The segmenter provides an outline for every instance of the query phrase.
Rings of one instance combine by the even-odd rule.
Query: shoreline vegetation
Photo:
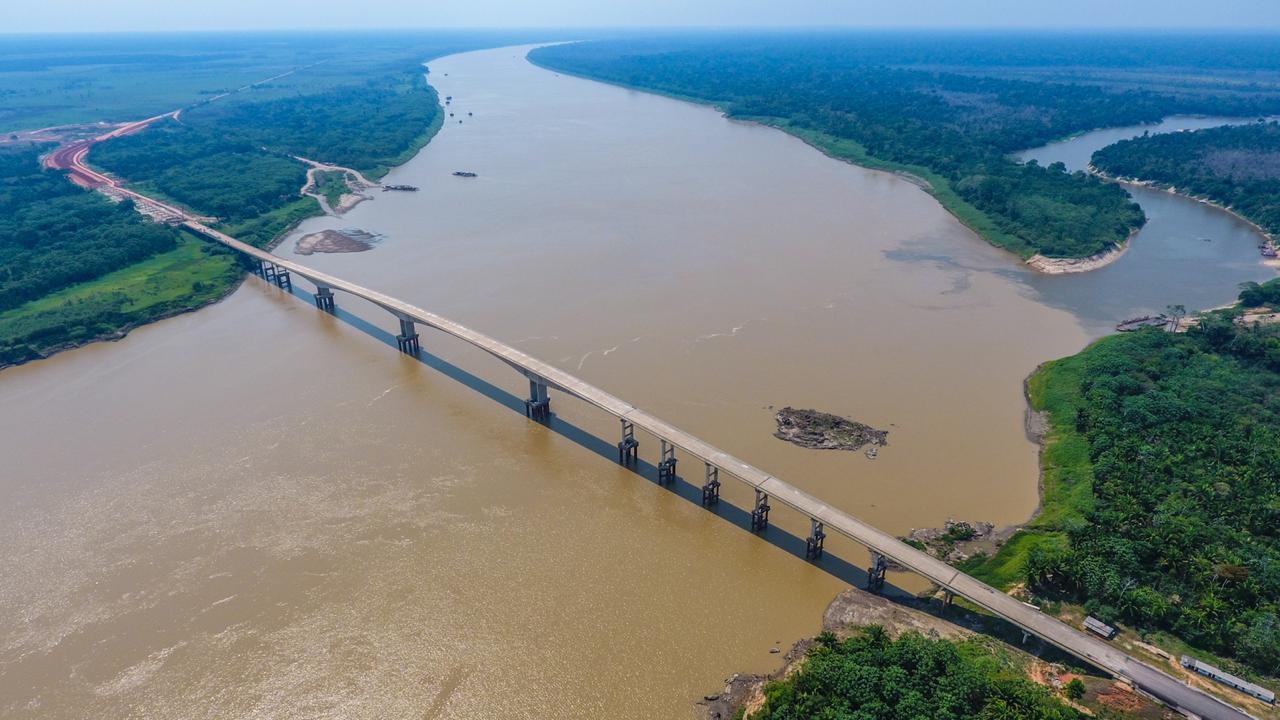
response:
[[[1178,196],[1214,208],[1230,215],[1250,227],[1274,246],[1276,242],[1276,234],[1271,232],[1237,209],[1207,196],[1188,193],[1171,184],[1137,178],[1114,176],[1090,164],[1089,171],[1104,179],[1124,185],[1139,187]],[[1280,271],[1280,257],[1264,257],[1261,258],[1261,264]]]
[[[1188,132],[1139,136],[1099,149],[1091,158],[1090,171],[1131,184],[1175,193],[1224,210],[1247,222],[1272,242],[1280,229],[1280,123],[1260,120],[1254,123],[1202,129]]]
[[[1088,271],[1115,260],[1145,219],[1122,188],[1083,171],[1068,172],[1058,164],[1017,163],[1009,156],[1023,149],[1098,128],[1155,122],[1166,116],[1220,113],[1248,115],[1277,105],[1277,98],[1264,91],[1237,92],[1208,86],[1169,88],[1161,92],[1136,90],[1122,77],[1077,84],[1064,83],[1059,75],[1072,71],[1021,67],[1026,48],[1004,48],[989,62],[976,62],[960,48],[914,48],[906,41],[898,48],[865,39],[857,47],[829,37],[811,47],[791,47],[786,40],[754,37],[740,40],[701,40],[600,41],[534,49],[529,60],[544,69],[712,106],[732,119],[752,121],[782,129],[829,155],[872,169],[890,171],[930,192],[950,212],[989,243],[1016,253],[1034,270],[1051,273]],[[917,50],[933,59],[928,66],[915,70],[912,58]]]
[[[1119,256],[1139,227],[1131,231],[1118,252],[1112,249],[1086,258],[1052,258],[1030,251],[1021,240],[1000,229],[991,218],[961,198],[946,179],[922,166],[896,162],[870,155],[862,145],[854,141],[809,128],[801,127],[786,119],[762,116],[738,115],[732,112],[729,101],[700,98],[559,67],[539,61],[532,50],[526,57],[530,63],[547,71],[607,84],[712,108],[730,120],[755,124],[777,129],[801,141],[830,158],[851,164],[870,171],[886,173],[916,186],[934,198],[948,213],[986,242],[1016,255],[1031,269],[1050,274],[1086,271],[1107,264]],[[1089,267],[1087,262],[1105,260],[1095,265]]]
[[[363,87],[344,84],[299,97],[250,103],[230,108],[185,111],[180,118],[135,135],[97,145],[89,158],[97,166],[127,180],[133,188],[206,215],[218,215],[219,229],[268,250],[277,246],[304,220],[326,214],[325,190],[315,179],[315,164],[298,158],[295,151],[347,143],[358,134],[366,150],[354,167],[323,166],[354,174],[356,184],[365,185],[415,156],[443,127],[443,110],[435,90],[427,82],[425,64],[413,63],[413,68],[365,80]],[[177,228],[154,225],[133,213],[129,203],[126,223],[127,233],[170,233],[169,251],[142,258],[124,268],[57,288],[55,292],[0,310],[0,370],[96,342],[120,340],[137,327],[203,308],[229,296],[245,277],[246,267],[230,254]],[[94,192],[80,190],[54,172],[40,171],[32,153],[49,151],[48,145],[3,148],[6,158],[18,157],[57,197],[72,195],[95,207],[112,207],[112,202]],[[327,107],[312,134],[281,133],[277,128],[294,128],[299,113],[313,113],[317,107]],[[24,207],[41,208],[46,202],[43,189],[20,196]],[[356,242],[320,243],[319,252],[331,247],[354,251]],[[350,209],[352,193],[342,193],[336,211]],[[381,139],[368,137],[379,123],[390,131]],[[376,118],[363,106],[372,101],[386,117]],[[412,127],[415,111],[421,119],[418,130],[406,135],[401,128]],[[13,178],[22,168],[6,170],[6,177]],[[14,237],[29,233],[16,227]]]
[[[859,717],[1007,717],[1076,720],[1089,716],[1112,718],[1176,718],[1125,684],[1097,675],[1042,643],[1021,649],[1004,636],[1018,631],[992,624],[987,617],[960,607],[947,607],[931,600],[893,600],[853,588],[836,595],[823,614],[820,634],[797,641],[782,657],[782,666],[770,674],[735,674],[726,679],[723,690],[707,694],[697,703],[707,720],[796,718],[816,716],[819,711],[839,706]],[[953,687],[951,673],[962,672],[982,685],[991,681],[1006,684],[997,705],[1005,714],[984,715],[982,707],[959,708],[934,698],[919,715],[900,705],[913,702],[909,688],[917,683]],[[879,682],[889,671],[893,689],[887,697],[879,694]],[[933,667],[925,658],[935,654],[946,658],[945,667]],[[899,667],[896,649],[906,650],[913,661]],[[966,697],[980,706],[988,702],[980,691]],[[885,652],[859,653],[872,647]],[[896,714],[886,705],[897,703]]]
[[[959,568],[994,586],[1066,609],[1069,602],[1123,629],[1122,640],[1153,661],[1165,664],[1170,653],[1189,652],[1264,684],[1280,685],[1280,625],[1275,588],[1236,586],[1243,581],[1273,583],[1261,569],[1280,549],[1269,514],[1278,513],[1276,479],[1256,463],[1275,462],[1256,455],[1280,429],[1272,399],[1280,385],[1280,331],[1264,307],[1269,301],[1280,305],[1280,279],[1241,292],[1262,310],[1236,305],[1203,313],[1185,334],[1153,329],[1104,337],[1075,355],[1041,364],[1027,379],[1028,435],[1040,445],[1040,506],[1027,522],[1005,530],[1013,535],[994,552],[960,561]],[[1176,548],[1144,539],[1158,530],[1160,514],[1206,486],[1216,496],[1231,488],[1248,507],[1227,509],[1222,500],[1208,501],[1210,512],[1243,515],[1222,526],[1190,507],[1176,511],[1184,524]],[[1177,454],[1177,459],[1142,482],[1118,480],[1132,461],[1117,465],[1113,453]],[[1210,575],[1176,578],[1160,568],[1179,567],[1159,555],[1189,553]],[[1119,503],[1134,503],[1137,495],[1146,524],[1117,527]],[[1232,615],[1206,623],[1203,609],[1225,601],[1233,604]],[[1149,395],[1164,407],[1146,407],[1146,417],[1131,414]],[[1112,395],[1141,377],[1140,395]],[[1117,437],[1115,426],[1138,421],[1148,429],[1132,429]],[[1125,544],[1155,557],[1134,560]],[[1210,444],[1200,438],[1221,436]],[[1131,573],[1128,583],[1118,573]]]

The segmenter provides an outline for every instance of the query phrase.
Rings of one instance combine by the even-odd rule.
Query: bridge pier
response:
[[[621,427],[622,439],[618,444],[619,458],[619,462],[625,466],[635,465],[638,461],[638,446],[639,444],[634,435],[634,424],[625,419],[621,419]]]
[[[254,257],[251,269],[254,274],[260,277],[265,277],[265,271],[263,261]]]
[[[263,263],[260,262],[262,268],[261,277],[269,282],[274,282],[277,269],[275,265],[269,262]]]
[[[317,308],[323,311],[331,313],[335,312],[335,305],[334,296],[331,289],[326,286],[317,286],[317,291],[314,295],[315,303]]]
[[[806,559],[817,560],[822,557],[824,550],[825,533],[823,524],[815,519],[811,518],[811,530],[809,536],[806,540]]]
[[[420,347],[419,336],[416,331],[414,321],[403,318],[399,318],[400,326],[400,332],[397,336],[397,341],[400,352],[407,354],[417,356],[420,352]]]
[[[882,554],[872,552],[872,562],[867,571],[868,575],[867,590],[871,592],[878,592],[882,590],[885,583],[885,579],[887,570],[887,560]]]
[[[751,514],[751,530],[754,532],[761,532],[767,529],[768,525],[770,506],[768,503],[768,495],[757,488],[755,491],[755,503],[754,508]]]
[[[675,448],[664,439],[660,439],[661,447],[661,459],[658,465],[658,480],[659,484],[664,485],[670,484],[674,482],[676,478],[676,468],[677,460],[675,457]]]
[[[943,602],[943,606],[951,606],[953,603],[955,595],[951,590],[944,589]]]
[[[292,287],[290,274],[288,270],[280,268],[277,268],[275,274],[275,282],[278,287],[282,289],[287,289],[292,291]]]
[[[705,479],[702,488],[702,505],[705,507],[710,507],[718,504],[720,497],[720,482],[718,479],[718,468],[706,462],[705,469]]]
[[[550,419],[548,387],[538,379],[531,376],[529,377],[530,397],[525,402],[526,416],[533,420],[546,421]]]

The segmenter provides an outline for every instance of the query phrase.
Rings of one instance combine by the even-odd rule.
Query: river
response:
[[[1252,226],[1228,212],[1183,196],[1140,186],[1124,186],[1143,209],[1149,220],[1131,241],[1129,249],[1113,263],[1097,270],[1074,276],[1032,276],[1026,279],[1043,302],[1072,311],[1092,331],[1106,331],[1118,319],[1162,312],[1168,304],[1182,304],[1194,311],[1235,301],[1239,283],[1250,280],[1262,281],[1275,277],[1275,271],[1262,264],[1258,246],[1260,236]],[[1086,170],[1093,153],[1105,146],[1149,132],[1154,134],[1245,123],[1251,119],[1173,116],[1155,124],[1102,129],[1019,153],[1021,161],[1035,160],[1044,165],[1062,161],[1070,171]]]
[[[779,509],[764,541],[741,526],[750,495],[727,481],[724,506],[714,513],[611,462],[617,423],[553,393],[553,426],[530,424],[515,407],[527,387],[508,367],[433,333],[423,334],[426,364],[401,356],[385,343],[390,316],[340,297],[338,318],[252,278],[221,304],[137,330],[121,342],[86,347],[0,373],[0,715],[5,717],[372,718],[691,717],[693,701],[736,670],[768,671],[779,663],[769,649],[816,631],[822,609],[866,561],[865,551],[833,537],[819,566],[793,554],[807,522]],[[386,238],[371,252],[299,259],[506,339],[895,534],[952,517],[1006,524],[1025,520],[1036,505],[1037,448],[1024,436],[1021,381],[1041,361],[1075,352],[1124,310],[1165,302],[1166,287],[1127,288],[1124,301],[1076,289],[1093,277],[1038,278],[974,236],[915,185],[833,160],[777,130],[726,120],[712,109],[551,73],[525,63],[523,47],[448,56],[432,63],[432,80],[455,114],[434,142],[385,181],[421,186],[420,193],[382,193],[340,218],[314,218],[295,233],[356,226]],[[773,409],[786,405],[834,411],[891,431],[876,461],[861,454],[804,450],[772,438]],[[1143,275],[1136,248],[1106,273]],[[1205,293],[1210,304],[1228,299],[1238,279]],[[680,474],[697,485],[702,469],[686,458]],[[641,436],[641,458],[656,460],[656,440]],[[890,581],[910,591],[920,582],[897,574]]]

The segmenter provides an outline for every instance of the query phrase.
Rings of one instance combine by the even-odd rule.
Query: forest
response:
[[[1269,86],[1245,94],[1226,81],[1209,86],[1187,85],[1164,92],[1119,88],[1101,83],[1047,81],[974,56],[972,39],[835,34],[738,36],[702,35],[602,41],[544,47],[531,52],[530,59],[551,69],[715,104],[731,116],[776,124],[838,154],[865,164],[922,175],[942,204],[993,243],[1026,256],[1037,252],[1050,257],[1084,257],[1114,247],[1145,219],[1121,187],[1055,166],[1020,165],[1009,153],[1098,127],[1150,122],[1177,112],[1255,114],[1280,110],[1280,96]],[[1032,62],[1040,42],[1024,37],[994,43],[1006,55]],[[1061,39],[1048,45],[1062,54],[1053,64],[1065,65],[1071,54]]]
[[[1088,611],[1104,620],[1128,623],[1142,630],[1171,632],[1196,647],[1239,661],[1257,673],[1280,675],[1280,326],[1237,323],[1235,310],[1210,313],[1183,334],[1154,329],[1105,338],[1079,354],[1044,365],[1028,382],[1033,408],[1048,412],[1052,430],[1045,448],[1045,498],[1043,514],[1000,552],[1027,546],[1022,578],[1037,595],[1082,602]],[[1280,296],[1280,282],[1262,288],[1264,296]],[[1241,295],[1257,291],[1246,285]]]
[[[23,148],[0,151],[0,311],[8,310],[54,291],[88,280],[175,247],[178,235],[174,229],[145,222],[128,203],[115,204],[99,194],[88,192],[67,181],[61,173],[42,170],[39,163],[40,148]]]
[[[1190,195],[1207,198],[1232,210],[1271,233],[1280,233],[1280,124],[1273,122],[1258,122],[1244,125],[1219,127],[1187,132],[1148,135],[1117,143],[1097,151],[1091,162],[1099,170],[1112,176],[1147,181]]]
[[[87,162],[125,180],[136,189],[216,218],[217,227],[250,243],[265,247],[298,222],[321,212],[315,199],[300,196],[307,168],[293,154],[352,166],[376,177],[411,156],[438,129],[441,115],[434,90],[426,83],[420,59],[433,53],[424,45],[420,57],[376,60],[377,72],[369,76],[348,75],[352,68],[331,61],[291,76],[292,86],[310,91],[282,94],[263,90],[263,97],[234,97],[222,102],[200,103],[139,133],[96,144]],[[59,174],[40,170],[39,154],[52,149],[26,147],[0,155],[0,366],[26,361],[94,338],[111,337],[133,326],[214,300],[227,292],[241,275],[238,263],[226,253],[177,230],[145,221],[128,203],[114,204],[101,195],[79,189]],[[451,50],[482,43],[483,35],[472,40],[452,39],[436,44]]]
[[[880,626],[871,626],[841,641],[830,633],[821,634],[799,670],[785,679],[766,685],[764,706],[748,716],[752,720],[809,720],[813,718],[847,718],[859,720],[891,720],[925,718],[941,720],[976,718],[1034,720],[1075,720],[1084,716],[1051,695],[1047,689],[1032,682],[975,641],[953,641],[929,638],[911,631],[894,640]]]

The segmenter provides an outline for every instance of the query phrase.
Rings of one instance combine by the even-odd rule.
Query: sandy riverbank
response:
[[[1129,248],[1133,239],[1139,230],[1135,228],[1125,242],[1101,253],[1081,258],[1053,258],[1038,254],[1034,255],[1026,261],[1026,265],[1032,269],[1042,273],[1054,275],[1088,272],[1104,267],[1118,260]]]
[[[1167,193],[1198,202],[1222,211],[1248,225],[1269,242],[1275,243],[1275,237],[1258,224],[1228,206],[1223,205],[1209,198],[1192,195],[1178,191],[1176,187],[1153,181],[1113,176],[1090,164],[1086,167],[1088,172],[1105,180],[1125,185],[1138,187]],[[1269,258],[1261,255],[1261,263],[1280,272],[1280,257]]]

